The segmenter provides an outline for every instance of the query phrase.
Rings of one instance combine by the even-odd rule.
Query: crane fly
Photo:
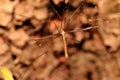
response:
[[[35,38],[34,39],[30,39],[36,41],[36,44],[38,44],[39,46],[41,46],[42,41],[44,41],[45,39],[49,39],[49,38],[62,37],[63,45],[64,45],[64,55],[65,55],[65,58],[68,58],[70,56],[68,55],[68,50],[67,50],[67,41],[66,41],[66,34],[69,34],[69,33],[75,33],[75,32],[86,31],[86,30],[89,30],[96,27],[91,27],[91,26],[83,29],[71,30],[71,31],[67,31],[65,30],[67,28],[68,23],[70,22],[71,18],[74,16],[75,13],[84,5],[84,2],[74,12],[70,17],[66,17],[64,19],[59,15],[58,12],[55,10],[55,8],[50,4],[51,7],[54,11],[56,13],[60,20],[61,20],[61,26],[60,26],[60,30],[54,21],[54,24],[58,32],[58,33],[50,35],[45,37]],[[64,22],[63,20],[65,20]],[[67,19],[67,18],[69,18]],[[67,21],[68,20],[68,21]]]
[[[84,1],[82,2],[81,2],[80,6],[73,12],[71,16],[68,17],[68,16],[64,18],[63,19],[51,4],[50,5],[50,6],[57,15],[59,18],[61,22],[61,25],[59,29],[55,22],[54,23],[55,26],[58,32],[58,33],[43,37],[30,39],[30,41],[36,41],[34,42],[40,46],[42,43],[43,42],[50,38],[61,37],[62,37],[64,48],[65,58],[66,58],[70,57],[68,56],[67,43],[66,38],[67,40],[66,35],[66,34],[78,32],[83,31],[89,30],[95,28],[97,28],[92,26],[82,29],[80,29],[67,31],[68,24],[70,23],[71,19],[78,11],[85,3]],[[68,7],[69,9],[70,2],[67,0],[64,1],[66,2],[64,3],[69,4]],[[6,10],[2,9],[4,11],[9,14],[10,14],[10,12]],[[20,14],[15,14],[18,15]],[[20,16],[22,16],[21,14]],[[24,15],[23,17],[25,17]]]

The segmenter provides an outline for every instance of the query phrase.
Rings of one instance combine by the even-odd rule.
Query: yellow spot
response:
[[[14,80],[12,74],[8,69],[4,67],[0,67],[0,71],[2,75],[2,76],[4,79],[5,80]]]

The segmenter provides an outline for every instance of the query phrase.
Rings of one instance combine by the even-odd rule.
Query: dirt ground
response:
[[[0,0],[0,66],[4,66],[8,68],[12,73],[15,80],[120,80],[120,0],[63,0]],[[64,46],[63,41],[61,36],[54,37],[53,34],[56,34],[61,28],[61,21],[63,26],[66,33],[67,50],[70,58],[65,58],[64,54]],[[91,29],[84,31],[83,29],[90,28],[88,27],[92,27]],[[3,80],[2,76],[0,74],[0,79]],[[68,32],[74,30],[74,32],[70,33]],[[48,38],[49,35],[52,35],[52,37]],[[41,38],[37,41],[36,38]]]

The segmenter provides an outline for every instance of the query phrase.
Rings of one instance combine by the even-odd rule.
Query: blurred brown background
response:
[[[15,80],[120,80],[120,23],[120,0],[64,0],[8,0],[0,0],[0,66],[4,66],[11,70],[11,71],[14,76]],[[79,32],[75,32],[71,34],[67,34],[67,42],[69,57],[68,59],[65,59],[63,47],[63,42],[61,37],[52,38],[48,39],[43,39],[39,47],[29,40],[36,38],[51,35],[57,32],[55,24],[60,28],[61,21],[60,21],[58,16],[50,5],[52,5],[57,12],[61,17],[65,19],[65,17],[68,19],[69,23],[67,26],[66,31],[79,29],[83,29],[91,26],[96,28],[85,31]],[[77,8],[78,10],[73,16],[70,20],[68,18],[74,13]],[[1,80],[2,78],[1,74],[0,76]],[[64,22],[66,20],[61,20]],[[39,55],[44,54],[41,56]]]

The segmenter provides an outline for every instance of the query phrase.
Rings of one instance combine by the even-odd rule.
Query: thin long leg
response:
[[[72,30],[73,31],[68,31],[68,33],[72,33],[77,32],[86,31],[92,29],[97,28],[97,26],[91,27],[93,26],[86,28],[82,29]]]
[[[78,12],[81,7],[86,3],[84,2],[81,3],[81,4],[74,12],[70,17],[69,20],[71,20],[71,19],[76,13],[77,12]]]
[[[56,28],[58,32],[59,34],[60,32],[60,31],[58,27],[54,21],[54,23]]]
[[[51,7],[58,16],[61,21],[62,19],[62,18],[55,9],[50,3],[50,5]]]
[[[63,26],[62,23],[62,19],[63,19],[60,15],[50,3],[50,5],[51,7],[58,16],[61,22],[61,25],[60,29],[64,27],[61,27]]]
[[[66,18],[64,25],[64,29],[67,29],[68,25],[71,21],[72,18],[79,10],[85,3],[86,2],[82,2],[81,4],[74,12],[70,17],[69,14]],[[67,15],[69,12],[69,8],[71,1],[69,1],[68,6]]]
[[[68,29],[67,28],[69,21],[70,16],[68,15],[69,13],[69,9],[71,2],[72,1],[68,1],[68,8],[66,13],[68,14],[65,16],[64,29]],[[66,1],[67,1],[68,0],[66,0]]]

